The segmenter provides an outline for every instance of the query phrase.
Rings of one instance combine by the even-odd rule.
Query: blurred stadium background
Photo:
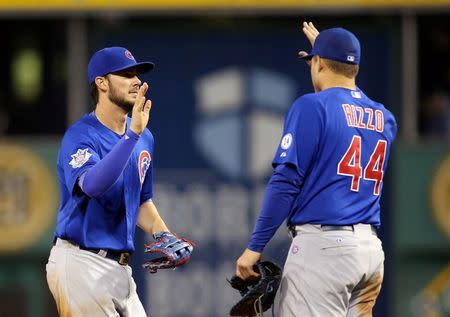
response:
[[[138,233],[133,266],[139,293],[151,317],[224,317],[237,296],[227,285],[225,278],[234,272],[234,262],[245,246],[259,208],[273,153],[281,133],[283,115],[295,97],[312,90],[307,66],[296,58],[297,51],[310,47],[300,30],[302,20],[314,21],[319,29],[342,25],[351,30],[360,38],[363,54],[358,84],[370,96],[386,105],[398,117],[399,135],[385,180],[381,234],[386,253],[386,276],[374,317],[450,317],[450,1],[445,0],[148,0],[0,0],[0,192],[0,317],[25,317],[58,316],[46,284],[45,265],[50,247],[59,200],[55,166],[59,142],[66,128],[81,115],[92,110],[86,78],[86,65],[91,54],[104,46],[125,46],[138,58],[156,62],[155,71],[142,77],[149,82],[153,105],[149,127],[155,136],[156,204],[170,227],[197,242],[199,246],[190,264],[178,270],[148,275],[139,266],[144,260],[140,247],[148,237]],[[289,245],[286,230],[282,227],[265,251],[265,256],[282,264]]]

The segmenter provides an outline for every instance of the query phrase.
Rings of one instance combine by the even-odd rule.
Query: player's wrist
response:
[[[247,246],[247,250],[252,251],[252,252],[261,254],[263,251],[265,246],[263,245],[258,244],[252,241],[250,241]]]
[[[162,239],[160,238],[167,237],[171,237],[169,238],[176,237],[171,232],[167,231],[159,231],[152,234],[152,235],[155,240]]]
[[[131,127],[127,129],[125,133],[127,136],[135,140],[138,140],[140,137],[140,133],[135,132]]]

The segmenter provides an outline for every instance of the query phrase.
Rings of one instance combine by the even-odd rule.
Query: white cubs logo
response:
[[[351,93],[352,97],[360,99],[361,97],[361,92],[357,91],[351,91]]]
[[[84,149],[78,149],[76,153],[71,155],[72,159],[69,163],[74,169],[83,166],[89,159],[92,155],[92,154],[88,152],[88,148]]]
[[[149,152],[144,150],[140,152],[138,164],[139,176],[141,185],[143,184],[146,174],[150,166],[151,161],[151,157]]]
[[[281,148],[284,150],[286,150],[291,146],[292,142],[292,134],[290,133],[286,133],[288,134],[284,135],[281,141]]]
[[[132,60],[136,60],[135,59],[132,54],[129,50],[127,50],[125,51],[125,55],[128,59]]]

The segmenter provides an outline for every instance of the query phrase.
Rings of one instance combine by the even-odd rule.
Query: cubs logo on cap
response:
[[[125,50],[125,53],[124,53],[126,57],[132,60],[135,60],[134,56],[132,54],[129,50]]]

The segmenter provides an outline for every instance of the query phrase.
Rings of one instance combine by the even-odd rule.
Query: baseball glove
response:
[[[235,275],[228,281],[233,288],[238,290],[242,297],[230,310],[230,316],[262,316],[262,313],[269,309],[273,304],[275,296],[281,281],[282,271],[277,265],[269,261],[262,262],[258,262],[254,267],[254,270],[260,274],[259,278],[256,280],[243,280]]]
[[[150,273],[156,273],[158,269],[164,269],[171,268],[173,269],[184,264],[189,260],[194,247],[194,243],[184,238],[179,237],[175,234],[168,232],[160,232],[153,235],[155,241],[151,244],[145,244],[145,252],[149,255],[148,260],[143,266],[144,268],[149,270]]]

